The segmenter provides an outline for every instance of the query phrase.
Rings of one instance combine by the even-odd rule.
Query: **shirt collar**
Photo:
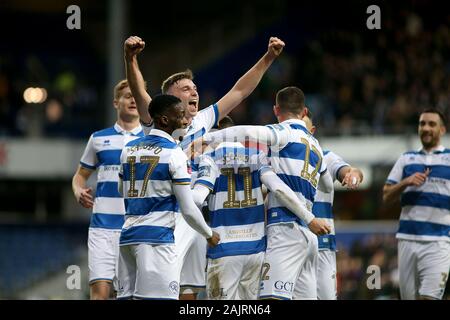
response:
[[[429,152],[425,151],[425,150],[422,146],[418,151],[425,154],[430,154],[438,152],[443,152],[445,149],[443,145],[440,145],[436,147]]]
[[[137,135],[143,130],[141,125],[140,124],[135,128],[130,131],[127,131],[121,127],[118,123],[115,123],[114,128],[118,133],[123,134],[130,133],[134,135]]]
[[[152,128],[154,129],[151,129],[148,135],[152,135],[164,138],[174,143],[177,143],[173,137],[164,131],[158,129]]]
[[[304,121],[299,119],[289,119],[282,122],[283,123],[291,123],[298,124],[306,128],[306,125]]]

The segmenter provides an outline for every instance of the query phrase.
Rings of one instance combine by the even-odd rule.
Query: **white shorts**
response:
[[[134,245],[125,245],[120,247],[119,264],[118,299],[165,299],[178,300],[179,292],[179,276],[175,249],[173,244],[161,244],[157,245],[147,244],[138,244]]]
[[[450,266],[450,242],[442,241],[421,241],[405,240],[399,239],[398,245],[399,282],[401,299],[406,300],[412,300],[417,299],[421,296],[436,299],[442,299],[448,277]]]
[[[207,278],[207,292],[208,300],[256,300],[258,296],[258,292],[260,284],[261,267],[264,259],[264,251],[256,254],[231,256],[214,259],[208,259]]]
[[[206,258],[207,242],[204,237],[189,226],[180,213],[176,223],[174,234],[177,255],[178,257],[178,264],[180,275],[180,290],[181,294],[196,293],[206,288],[206,268],[207,260]]]
[[[329,250],[320,250],[318,258],[317,279],[317,296],[319,300],[337,300],[337,281],[336,277],[337,273],[336,266],[336,252]]]
[[[302,289],[301,297],[305,299],[317,299],[316,280],[316,274],[318,250],[318,241],[316,236],[312,232],[296,223],[284,223],[275,225],[268,226],[267,231],[268,246],[266,251],[265,260],[262,269],[261,282],[260,299],[280,299],[289,300],[294,297],[294,287],[296,290],[295,298],[300,298],[298,291]]]
[[[114,230],[95,228],[89,228],[88,239],[88,256],[89,278],[89,283],[91,284],[97,281],[112,281],[117,290],[117,269],[119,254],[119,242],[121,230]]]

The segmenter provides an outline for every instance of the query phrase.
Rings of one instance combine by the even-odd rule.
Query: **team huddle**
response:
[[[150,98],[136,58],[146,45],[138,36],[125,40],[124,51],[127,79],[119,82],[114,89],[114,106],[117,110],[118,118],[115,126],[92,133],[73,179],[74,194],[80,204],[93,210],[88,239],[89,280],[92,300],[113,298],[115,290],[118,299],[196,299],[199,292],[205,292],[207,299],[225,300],[230,299],[337,299],[336,276],[336,243],[332,209],[335,179],[348,189],[357,189],[363,179],[362,171],[350,165],[332,151],[323,151],[316,137],[311,110],[306,106],[304,93],[298,87],[286,87],[277,92],[273,112],[278,120],[277,124],[262,126],[235,126],[227,115],[254,91],[266,71],[283,50],[285,43],[277,38],[270,38],[267,53],[238,80],[230,91],[216,103],[199,111],[199,96],[190,70],[172,75],[163,82],[160,95]],[[440,299],[443,293],[436,288],[445,285],[450,265],[450,189],[448,171],[441,167],[450,166],[449,150],[433,143],[442,156],[438,166],[430,169],[428,163],[410,168],[406,178],[396,164],[385,189],[400,184],[388,197],[397,197],[407,188],[424,188],[429,175],[445,181],[439,192],[446,194],[448,198],[420,196],[411,199],[405,206],[427,206],[432,209],[438,200],[443,215],[436,218],[440,227],[413,225],[411,216],[400,228],[406,242],[439,241],[439,267],[432,267],[433,275],[429,276],[424,266],[417,272],[411,271],[407,282],[418,273],[420,277],[415,286],[401,287],[402,298],[426,297]],[[445,121],[439,114],[426,112],[420,116],[431,116],[424,128],[437,116],[440,138],[445,132]],[[87,179],[98,169],[96,194],[86,187]],[[413,174],[418,175],[417,180],[408,184],[401,181]],[[436,233],[439,237],[420,238],[421,232]],[[404,206],[402,197],[402,217],[413,213]],[[408,247],[409,260],[414,253],[414,247]],[[426,285],[420,284],[425,276]]]

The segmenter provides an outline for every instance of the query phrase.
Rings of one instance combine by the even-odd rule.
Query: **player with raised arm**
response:
[[[315,217],[325,219],[331,227],[330,234],[318,236],[319,252],[317,274],[317,295],[319,300],[337,300],[336,265],[336,245],[334,219],[332,210],[334,195],[334,189],[330,192],[322,192],[319,187],[315,196],[312,211]],[[325,150],[323,159],[332,178],[339,181],[341,185],[351,190],[358,188],[363,179],[363,173],[359,168],[352,167],[339,156],[331,151]],[[294,296],[300,300],[303,296],[304,282],[310,280],[301,276],[294,292]],[[308,109],[308,114],[303,119],[308,130],[314,135],[316,128],[313,124],[311,114]]]
[[[328,231],[306,208],[305,204],[300,201],[292,190],[273,172],[264,153],[254,148],[246,148],[240,143],[225,142],[220,144],[214,151],[205,154],[200,157],[198,174],[194,189],[194,200],[199,207],[208,196],[208,205],[211,228],[221,236],[221,244],[216,247],[208,249],[207,288],[208,299],[231,300],[241,299],[248,300],[257,300],[260,283],[260,273],[266,247],[265,217],[264,202],[261,187],[263,183],[272,192],[283,205],[287,207],[301,219],[306,221],[314,231],[320,234]]]
[[[398,244],[399,283],[401,299],[409,300],[420,299],[442,299],[448,277],[450,266],[450,149],[446,149],[440,144],[441,138],[446,133],[446,126],[444,114],[436,109],[426,109],[420,114],[418,132],[422,146],[420,150],[407,152],[401,155],[390,172],[383,190],[383,200],[385,204],[389,205],[400,199],[402,208],[397,236]]]
[[[191,178],[187,168],[188,159],[172,137],[173,131],[186,126],[185,111],[180,99],[170,95],[155,96],[149,107],[154,121],[154,127],[147,136],[128,143],[123,150],[121,156],[121,181],[119,191],[124,195],[126,211],[125,220],[120,237],[119,280],[118,299],[179,299],[179,275],[174,239],[175,222],[179,209],[190,226],[208,240],[209,245],[216,246],[220,238],[205,222],[201,213],[194,202],[190,185]]]
[[[124,219],[125,210],[122,197],[117,193],[118,175],[120,164],[120,153],[125,144],[144,135],[139,119],[136,104],[126,80],[122,80],[114,87],[114,107],[117,111],[117,123],[112,127],[95,132],[91,135],[81,159],[80,164],[72,180],[73,192],[78,202],[84,207],[93,209],[88,236],[88,256],[90,295],[90,299],[109,299],[113,294],[113,283],[117,278],[117,267],[119,251],[119,238]],[[95,198],[92,194],[92,189],[86,185],[89,178],[95,170],[98,170],[97,177],[97,184]]]
[[[270,37],[267,51],[258,62],[243,75],[228,92],[216,103],[199,111],[199,96],[193,78],[192,72],[189,70],[171,75],[164,81],[161,87],[162,93],[174,95],[181,99],[186,111],[188,126],[186,130],[179,130],[175,133],[176,139],[182,140],[180,144],[191,160],[196,152],[201,153],[202,143],[200,138],[243,101],[256,87],[271,64],[282,53],[285,43],[276,37]],[[188,226],[180,215],[177,223],[178,227],[175,232],[175,238],[177,242],[177,247],[181,270],[181,291],[191,295],[180,298],[195,298],[197,292],[205,287],[204,269],[206,265],[206,246],[203,239]],[[152,121],[148,108],[151,98],[146,90],[143,77],[138,67],[137,55],[145,48],[145,43],[141,38],[134,36],[128,38],[125,42],[124,47],[125,65],[127,77],[132,91],[135,96],[141,121],[146,127],[151,127]],[[198,166],[192,163],[193,176]]]
[[[330,192],[332,188],[332,180],[329,174],[325,175],[326,167],[322,160],[323,154],[318,142],[307,129],[302,119],[307,112],[304,102],[304,94],[298,87],[287,87],[277,92],[274,112],[280,124],[265,126],[237,126],[209,134],[204,138],[214,142],[233,141],[237,138],[240,142],[248,139],[264,143],[269,145],[269,154],[272,167],[280,179],[294,191],[297,197],[311,210],[318,183],[323,184],[323,190]],[[282,205],[271,191],[268,196],[267,239],[268,243],[262,273],[262,285],[260,299],[292,299],[295,285],[299,276],[300,272],[311,279],[309,287],[304,289],[308,292],[307,299],[317,299],[316,278],[316,272],[318,252],[318,243],[316,235],[303,226],[299,218],[290,210]]]

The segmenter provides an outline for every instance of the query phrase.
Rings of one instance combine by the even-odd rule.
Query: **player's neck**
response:
[[[280,123],[285,121],[288,120],[294,119],[297,120],[302,120],[302,117],[300,115],[289,113],[285,113],[287,114],[279,114],[278,119],[278,120]]]
[[[118,118],[117,122],[120,127],[129,132],[133,130],[140,125],[139,120],[139,118],[137,118],[130,120],[127,121],[123,119],[119,118]]]
[[[430,153],[440,147],[440,141],[437,142],[437,143],[432,146],[425,147],[427,146],[422,145],[423,150],[427,153]]]

